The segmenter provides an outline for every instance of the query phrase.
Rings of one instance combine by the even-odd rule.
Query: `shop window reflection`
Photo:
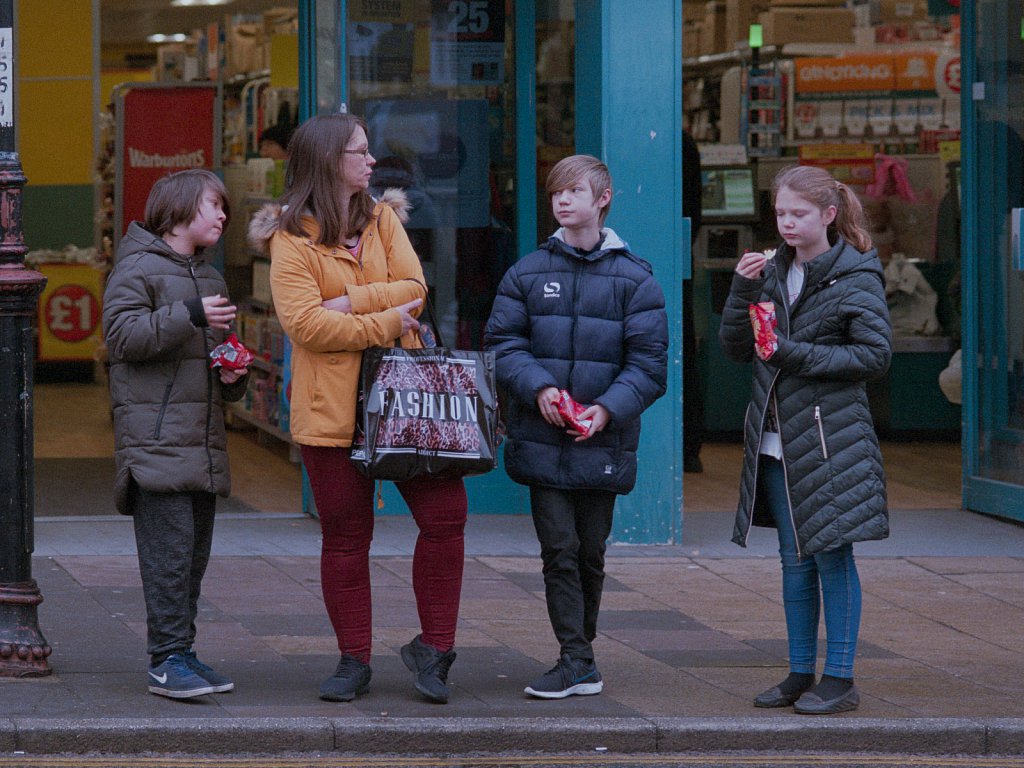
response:
[[[447,345],[481,349],[483,331],[500,278],[515,258],[513,242],[514,90],[512,79],[513,30],[506,0],[490,0],[474,3],[404,2],[387,16],[350,3],[346,29],[349,111],[366,118],[371,152],[377,161],[370,188],[375,195],[392,186],[404,190],[412,207],[406,228],[423,265],[439,328]]]

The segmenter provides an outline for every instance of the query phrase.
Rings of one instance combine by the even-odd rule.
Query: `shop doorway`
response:
[[[979,0],[963,5],[965,143],[963,157],[964,249],[964,326],[963,369],[965,417],[964,446],[964,505],[969,509],[1024,521],[1024,276],[1024,248],[1021,231],[1024,226],[1024,56],[1024,5],[1003,0]]]

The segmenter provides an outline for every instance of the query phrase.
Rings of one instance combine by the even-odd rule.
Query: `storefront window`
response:
[[[977,118],[976,173],[978,208],[977,319],[978,336],[976,361],[977,365],[979,408],[978,443],[979,477],[1019,486],[1024,484],[1024,272],[1020,230],[1024,225],[1024,169],[1020,160],[1024,152],[1024,3],[1001,0],[982,0],[967,7],[975,13],[977,85],[973,85]]]
[[[574,52],[575,23],[574,4],[570,2],[538,3],[536,23],[536,71],[537,201],[537,242],[544,242],[557,228],[545,190],[545,184],[548,173],[557,161],[575,152],[575,107]]]
[[[348,0],[346,20],[339,24],[337,0],[317,5],[318,46],[317,98],[320,111],[345,109],[366,119],[371,152],[377,161],[370,189],[376,194],[391,186],[404,189],[413,207],[406,228],[422,261],[439,326],[446,344],[478,349],[499,279],[515,259],[513,240],[514,91],[512,83],[513,25],[508,0],[391,0],[386,3]],[[344,68],[321,41],[335,34],[334,50],[344,50]]]

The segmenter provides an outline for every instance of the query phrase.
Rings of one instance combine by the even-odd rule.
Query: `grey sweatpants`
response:
[[[189,649],[195,640],[197,608],[202,581],[210,556],[215,515],[215,494],[202,492],[156,493],[135,486],[130,503],[133,516],[139,564],[147,613],[147,650],[156,665],[172,653]]]

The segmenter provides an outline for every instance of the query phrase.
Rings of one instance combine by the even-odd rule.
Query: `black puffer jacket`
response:
[[[118,512],[128,514],[128,491],[132,477],[145,490],[160,492],[204,491],[226,496],[231,491],[222,400],[237,400],[245,394],[248,376],[230,385],[222,385],[217,371],[210,369],[209,351],[224,339],[226,332],[206,327],[201,297],[228,294],[223,277],[198,254],[190,258],[177,253],[160,238],[133,221],[120,244],[116,264],[107,281],[104,298],[103,324],[110,365],[110,390],[113,407],[116,464],[115,495]]]
[[[563,242],[559,231],[538,250],[516,263],[502,278],[485,333],[485,347],[495,352],[498,381],[509,397],[509,434],[504,460],[510,477],[518,483],[566,489],[598,489],[627,494],[635,484],[641,415],[666,389],[668,336],[664,297],[648,263],[633,255],[611,229],[604,229],[601,248],[585,255]],[[611,418],[604,431],[579,444],[562,429],[545,422],[536,405],[536,395],[546,387],[566,388],[578,403],[604,405]]]
[[[831,550],[855,541],[879,539],[888,536],[888,517],[881,455],[868,406],[865,382],[885,374],[891,359],[891,333],[881,265],[874,250],[863,254],[841,239],[827,252],[805,264],[804,288],[792,307],[786,294],[786,275],[793,251],[784,245],[768,263],[761,280],[750,280],[735,273],[720,327],[720,339],[727,356],[738,361],[753,361],[752,397],[744,424],[744,463],[733,540],[744,547],[751,524],[773,526],[764,496],[758,494],[758,458],[769,397],[776,403],[791,510],[801,556]],[[779,348],[767,362],[756,358],[748,305],[771,300],[776,306]]]

